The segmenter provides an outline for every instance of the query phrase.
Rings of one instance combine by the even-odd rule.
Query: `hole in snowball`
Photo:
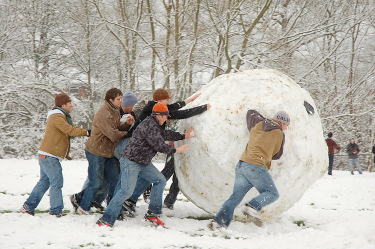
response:
[[[304,105],[306,110],[309,115],[313,115],[315,112],[314,107],[313,107],[306,101],[304,101]]]

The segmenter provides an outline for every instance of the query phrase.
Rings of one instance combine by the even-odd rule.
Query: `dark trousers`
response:
[[[161,172],[165,177],[168,181],[173,174],[172,183],[170,187],[169,192],[164,201],[165,205],[172,205],[176,202],[177,198],[177,196],[180,190],[178,184],[178,180],[175,173],[174,161],[174,157],[173,154],[167,156],[166,163],[164,168]]]
[[[332,171],[334,159],[334,154],[328,154],[329,160],[328,174],[331,175],[332,175]]]

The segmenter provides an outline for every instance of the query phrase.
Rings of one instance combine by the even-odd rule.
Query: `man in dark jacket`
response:
[[[167,119],[169,114],[167,106],[162,103],[157,103],[153,108],[153,114],[146,118],[137,128],[134,132],[129,144],[124,149],[120,162],[120,167],[121,173],[119,183],[119,188],[107,208],[102,217],[96,222],[100,226],[105,226],[112,227],[121,211],[123,202],[130,197],[133,192],[137,182],[138,178],[143,178],[152,183],[153,187],[150,200],[149,208],[144,218],[147,221],[153,222],[157,225],[165,225],[159,218],[162,211],[162,199],[164,187],[166,183],[165,178],[151,162],[152,158],[159,152],[168,154],[175,153],[181,153],[188,150],[187,143],[175,149],[164,142],[167,141],[176,141],[186,139],[193,137],[191,133],[194,127],[190,127],[185,135],[177,132],[165,130],[163,126]]]
[[[245,149],[236,168],[235,180],[233,193],[230,197],[222,206],[219,212],[207,227],[212,230],[228,227],[233,217],[234,210],[239,204],[249,190],[254,186],[260,194],[248,202],[245,206],[243,213],[250,218],[255,215],[250,215],[255,212],[256,215],[266,206],[277,200],[279,195],[272,177],[268,171],[271,166],[271,160],[277,160],[283,155],[283,147],[285,140],[284,130],[286,130],[290,122],[290,118],[286,112],[282,111],[277,112],[271,120],[265,118],[255,110],[249,110],[247,113],[247,126],[250,133],[249,140]]]
[[[354,163],[357,167],[359,174],[362,174],[362,172],[358,157],[358,153],[360,152],[359,146],[355,143],[355,141],[353,137],[350,141],[350,142],[347,147],[346,152],[348,153],[349,159],[349,167],[352,175],[354,175],[354,170],[353,165]]]
[[[341,150],[341,149],[332,138],[333,135],[332,132],[329,132],[328,135],[328,139],[327,137],[326,141],[328,148],[329,165],[328,170],[328,175],[332,175],[332,171],[334,159],[334,150]]]

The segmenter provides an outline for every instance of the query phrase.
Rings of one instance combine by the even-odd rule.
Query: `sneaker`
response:
[[[173,210],[174,209],[174,205],[173,204],[169,204],[165,203],[163,205],[164,208],[169,208],[167,209]]]
[[[35,213],[31,211],[28,210],[25,205],[23,205],[20,210],[21,213],[25,213],[28,214],[32,216],[34,216]]]
[[[211,220],[207,227],[211,230],[213,231],[218,230],[222,228],[224,228],[218,224],[215,220]]]
[[[260,215],[260,212],[256,210],[256,209],[251,206],[247,204],[246,204],[242,212],[250,222],[254,223],[256,226],[261,227],[263,224],[263,222]]]
[[[123,211],[121,213],[122,215],[133,218],[135,217],[136,209],[136,204],[131,200],[129,199],[125,201],[122,206],[123,206]]]
[[[145,191],[143,194],[143,198],[145,202],[149,204],[150,202],[150,198],[152,185],[150,185]]]
[[[100,219],[95,223],[99,226],[105,226],[110,228],[114,227],[113,226],[101,219]]]
[[[70,196],[70,200],[72,205],[73,205],[74,210],[76,213],[79,206],[79,203],[77,199],[76,194],[74,194]]]
[[[60,218],[67,215],[66,213],[61,213],[57,214],[49,213],[51,215],[57,217],[55,218]]]
[[[155,214],[149,211],[145,214],[144,219],[147,221],[151,222],[153,225],[158,226],[163,226],[164,228],[165,223],[163,222],[159,219],[160,215],[161,214]]]
[[[78,207],[76,211],[78,214],[83,215],[90,215],[91,214],[90,211],[87,211],[81,208],[83,207],[79,206]]]
[[[103,212],[105,211],[105,208],[100,204],[95,201],[93,201],[90,206],[96,208],[98,211]]]

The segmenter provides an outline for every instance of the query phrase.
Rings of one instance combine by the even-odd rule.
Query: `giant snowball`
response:
[[[270,172],[274,180],[280,196],[277,201],[264,208],[263,219],[268,220],[274,219],[288,209],[301,198],[305,191],[318,179],[325,174],[328,164],[327,148],[324,138],[320,119],[313,100],[309,94],[291,79],[278,71],[267,69],[259,69],[223,75],[216,78],[200,90],[201,96],[185,107],[185,109],[208,103],[212,106],[210,110],[200,115],[179,122],[180,132],[194,125],[196,137],[179,142],[178,145],[186,142],[189,146],[189,151],[181,154],[176,154],[176,172],[181,190],[186,197],[197,206],[213,214],[218,213],[222,204],[227,200],[232,193],[235,177],[235,168],[248,142],[249,134],[246,123],[246,114],[249,109],[254,109],[270,120],[277,111],[284,110],[290,115],[291,123],[285,135],[284,155],[278,160],[272,161]],[[259,194],[256,189],[252,188],[245,197],[242,204]],[[241,218],[241,203],[236,210],[234,214]]]

